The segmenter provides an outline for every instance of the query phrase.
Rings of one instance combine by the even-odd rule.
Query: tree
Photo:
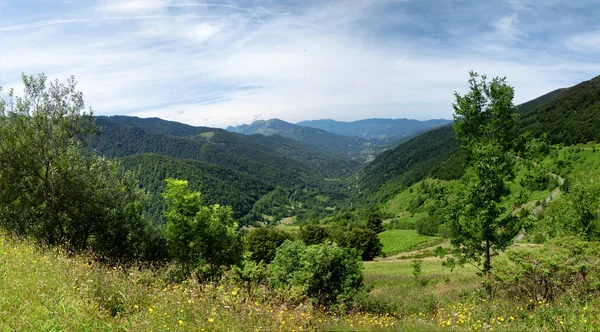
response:
[[[249,249],[251,253],[251,259],[258,263],[262,261],[267,264],[273,260],[275,256],[276,250],[281,244],[287,240],[291,240],[292,236],[288,233],[274,228],[263,228],[265,227],[253,229],[249,234],[247,240]]]
[[[11,232],[34,237],[51,245],[62,244],[76,250],[91,248],[98,253],[110,257],[140,257],[143,246],[141,242],[147,237],[146,225],[140,213],[146,195],[140,190],[134,175],[122,171],[118,164],[89,152],[85,145],[85,140],[96,131],[92,109],[86,111],[82,93],[76,90],[76,82],[72,76],[65,84],[58,81],[48,82],[47,77],[42,74],[37,76],[22,76],[24,87],[24,96],[19,98],[12,89],[8,94],[8,100],[0,100],[0,225]]]
[[[329,229],[325,226],[318,225],[314,224],[310,224],[299,228],[299,238],[304,244],[309,245],[319,244],[329,239],[330,239],[331,235]]]
[[[586,174],[580,174],[570,179],[568,188],[564,192],[562,196],[565,201],[561,204],[556,205],[552,208],[556,222],[563,227],[566,233],[581,236],[588,240],[597,240],[600,236],[600,220],[598,212],[600,208],[600,182],[595,178]]]
[[[362,264],[356,251],[340,247],[333,243],[327,243],[307,246],[300,242],[294,242],[287,240],[277,250],[276,256],[271,265],[269,280],[272,285],[277,288],[296,288],[319,305],[328,306],[334,304],[343,304],[350,305],[356,300],[358,296],[364,294],[365,290],[363,283]]]
[[[463,179],[464,185],[455,202],[450,223],[452,234],[451,242],[455,253],[461,263],[472,261],[483,267],[482,271],[489,279],[492,266],[491,257],[511,244],[519,229],[518,218],[501,206],[501,201],[510,194],[509,182],[515,177],[515,155],[521,142],[515,128],[517,115],[513,102],[514,88],[507,84],[506,79],[497,77],[488,82],[485,75],[480,77],[477,73],[470,72],[470,91],[463,95],[455,93],[456,101],[453,105],[455,111],[454,120],[454,128],[467,158],[467,164],[472,170],[472,175]]]
[[[169,250],[173,258],[181,264],[186,274],[194,270],[198,273],[206,273],[208,277],[216,277],[223,267],[239,264],[242,260],[243,248],[243,238],[237,231],[238,225],[232,217],[232,211],[230,207],[216,204],[211,206],[203,206],[200,192],[193,192],[188,189],[188,181],[168,178],[167,183],[167,188],[163,195],[167,208],[165,216],[167,223],[165,233]]]

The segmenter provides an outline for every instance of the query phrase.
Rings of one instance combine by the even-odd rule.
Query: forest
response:
[[[600,110],[600,76],[569,88],[556,90],[521,105],[513,105],[515,91],[506,78],[490,78],[470,71],[467,92],[454,94],[454,122],[418,132],[400,142],[384,137],[374,145],[365,143],[376,138],[355,138],[324,132],[316,136],[306,129],[281,125],[292,132],[269,135],[193,126],[158,119],[121,116],[97,116],[87,106],[74,78],[52,82],[43,74],[22,77],[23,95],[11,90],[0,102],[0,255],[2,328],[21,330],[33,326],[70,330],[93,329],[153,330],[333,330],[431,330],[453,328],[460,330],[576,330],[600,327],[599,285],[600,193],[600,127],[596,124]],[[365,162],[364,153],[377,154],[373,161]],[[29,308],[20,308],[23,297]]]

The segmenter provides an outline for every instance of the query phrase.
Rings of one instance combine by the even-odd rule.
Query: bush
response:
[[[383,246],[377,234],[373,230],[360,228],[354,228],[354,229],[340,233],[336,237],[336,243],[344,247],[354,249],[361,254],[362,260],[367,261],[373,260],[373,258],[381,254]]]
[[[190,192],[187,181],[174,179],[167,179],[167,189],[163,194],[167,206],[166,217],[167,223],[165,233],[170,254],[184,269],[184,273],[195,271],[199,276],[211,278],[217,277],[225,266],[237,265],[242,262],[243,246],[243,238],[237,231],[238,227],[236,222],[232,217],[232,211],[230,207],[215,204],[209,207],[202,204],[200,192]]]
[[[271,265],[269,280],[273,287],[294,290],[298,290],[304,295],[310,298],[316,304],[324,306],[338,305],[342,307],[349,308],[355,301],[366,293],[363,283],[362,264],[356,251],[340,247],[334,243],[330,243],[307,246],[300,242],[285,241],[277,250],[276,256]]]
[[[248,244],[248,248],[251,253],[250,258],[257,263],[262,261],[267,264],[271,262],[275,256],[276,250],[284,241],[292,239],[292,237],[289,233],[273,228],[258,228],[251,230],[247,238]]]
[[[568,293],[571,298],[583,297],[598,291],[600,285],[596,281],[600,275],[600,244],[596,242],[587,242],[571,236],[559,239],[555,239],[544,245],[533,249],[511,249],[507,251],[504,260],[497,263],[495,268],[498,289],[507,293],[510,297],[529,298],[533,304],[540,300],[553,301],[557,296]]]
[[[435,219],[431,217],[427,216],[429,217],[424,217],[417,220],[416,224],[415,224],[417,232],[420,234],[430,236],[434,236],[438,234],[438,232],[439,222]]]
[[[312,225],[312,224],[300,228],[299,233],[299,238],[304,244],[308,245],[319,244],[324,242],[331,237],[330,231],[327,227],[318,225]]]

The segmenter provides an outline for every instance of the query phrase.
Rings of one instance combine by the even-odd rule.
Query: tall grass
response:
[[[398,323],[392,316],[361,313],[338,314],[317,308],[306,302],[291,304],[286,301],[286,296],[264,287],[245,288],[227,278],[218,283],[200,283],[192,279],[181,283],[171,282],[170,274],[177,271],[169,268],[154,269],[137,267],[103,266],[85,256],[67,255],[59,249],[43,248],[31,242],[12,238],[0,232],[0,330],[32,331],[41,330],[90,331],[94,330],[149,331],[293,331],[336,329],[391,329]]]

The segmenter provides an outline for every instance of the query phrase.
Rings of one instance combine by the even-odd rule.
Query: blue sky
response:
[[[600,74],[600,5],[597,1],[527,0],[399,0],[297,1],[251,0],[229,1],[154,0],[109,1],[77,0],[0,0],[0,85],[20,89],[20,72],[28,74],[43,72],[52,78],[64,79],[74,74],[88,104],[99,115],[120,114],[161,118],[199,125],[220,127],[276,117],[292,122],[310,119],[330,118],[347,121],[371,117],[428,119],[452,117],[453,91],[462,92],[466,89],[469,69],[492,76],[505,76],[516,91],[515,103],[524,102],[560,87],[570,86]]]

